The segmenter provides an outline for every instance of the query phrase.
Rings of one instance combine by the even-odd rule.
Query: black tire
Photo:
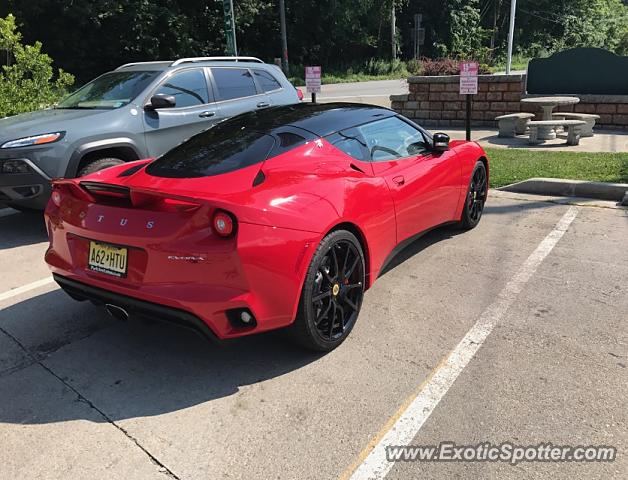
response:
[[[472,173],[465,198],[465,203],[460,221],[458,225],[461,229],[469,230],[475,228],[479,223],[481,219],[488,193],[487,171],[483,161],[477,161]]]
[[[125,163],[124,160],[112,157],[107,157],[105,158],[97,158],[86,163],[79,171],[77,176],[82,177],[86,175],[91,174],[103,169],[118,165]]]
[[[329,234],[323,239],[315,252],[305,277],[296,320],[289,330],[293,339],[305,348],[317,351],[331,351],[342,343],[348,336],[357,320],[362,303],[364,292],[365,276],[364,255],[358,239],[350,232],[345,230],[337,230]]]

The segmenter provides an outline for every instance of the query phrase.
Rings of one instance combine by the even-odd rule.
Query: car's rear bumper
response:
[[[182,260],[165,260],[166,264],[160,264],[160,257],[169,257],[158,249],[169,248],[169,244],[147,245],[148,250],[132,248],[129,259],[130,269],[127,279],[92,271],[86,265],[88,240],[73,236],[47,218],[48,229],[53,232],[51,246],[44,257],[60,285],[74,298],[94,300],[98,304],[108,304],[127,310],[130,315],[139,314],[173,323],[184,323],[198,331],[198,321],[203,323],[200,328],[201,333],[224,340],[284,327],[292,323],[297,309],[303,277],[316,242],[312,233],[286,230],[281,237],[277,237],[278,228],[239,224],[237,247],[234,251],[226,244],[218,250],[205,246],[206,252],[195,250],[196,255],[207,255],[206,261],[198,263]],[[250,312],[254,321],[246,325],[233,321],[243,311]],[[184,316],[173,314],[184,311]]]
[[[186,311],[146,301],[116,293],[111,291],[91,286],[81,282],[75,281],[57,274],[53,274],[54,279],[64,291],[74,299],[78,301],[88,300],[97,305],[113,307],[119,309],[130,318],[144,318],[161,321],[191,330],[199,334],[206,339],[218,343],[218,339],[209,326],[198,317]]]
[[[23,173],[0,173],[0,202],[23,207],[37,209],[44,209],[50,196],[51,190],[50,178],[32,162],[25,158],[16,158],[14,159],[0,159],[0,168],[2,163],[7,162],[18,163],[22,165],[26,171]]]

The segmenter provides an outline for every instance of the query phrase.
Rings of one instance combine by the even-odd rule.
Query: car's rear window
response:
[[[275,138],[270,135],[236,125],[226,125],[217,126],[193,137],[189,140],[171,150],[156,160],[147,167],[146,172],[151,175],[165,177],[186,178],[219,175],[243,168],[266,160],[275,143]]]

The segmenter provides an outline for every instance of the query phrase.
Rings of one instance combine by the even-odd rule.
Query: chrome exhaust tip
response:
[[[126,321],[129,319],[129,315],[127,311],[123,308],[112,304],[106,304],[105,307],[109,315],[115,319],[122,321]]]

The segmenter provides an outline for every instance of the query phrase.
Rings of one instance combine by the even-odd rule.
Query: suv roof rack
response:
[[[161,60],[159,61],[155,61],[137,62],[133,62],[124,64],[116,68],[116,70],[119,70],[123,68],[137,65],[164,64],[164,65],[170,63],[170,61],[166,60]]]
[[[179,59],[173,62],[172,62],[170,66],[176,66],[185,63],[190,63],[208,61],[234,61],[236,62],[241,61],[261,63],[265,63],[262,60],[256,57],[246,56],[214,56],[210,57],[192,57]]]

